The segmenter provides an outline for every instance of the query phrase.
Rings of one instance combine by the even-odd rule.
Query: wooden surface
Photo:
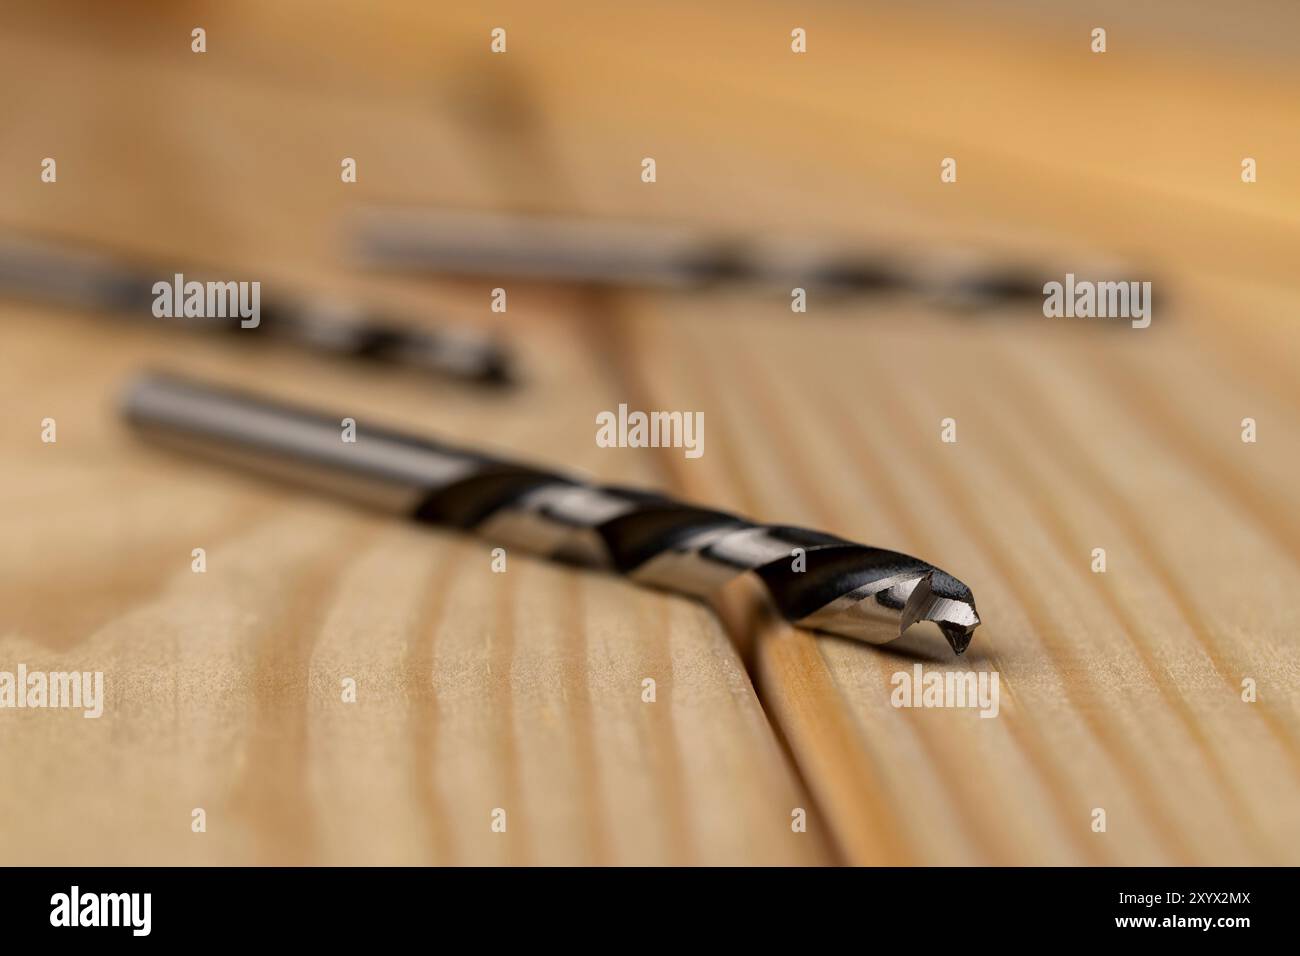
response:
[[[199,256],[243,275],[356,293],[472,324],[502,319],[529,372],[526,387],[504,398],[315,359],[7,302],[1,303],[0,668],[104,670],[109,697],[102,720],[56,711],[0,711],[0,863],[1300,863],[1300,666],[1297,661],[1300,525],[1296,510],[1300,148],[1293,117],[1300,62],[1210,26],[1167,35],[1142,16],[1109,9],[1110,53],[1088,54],[1089,15],[1029,18],[1013,3],[975,21],[950,10],[746,5],[746,12],[509,4],[492,15],[391,4],[361,14],[345,5],[227,3],[6,10],[0,48],[8,96],[0,129],[0,225],[80,236],[171,264]],[[137,445],[116,420],[112,398],[133,370],[164,365],[626,482],[662,486],[706,503],[917,553],[972,585],[985,623],[960,663],[932,632],[879,648],[791,630],[736,589],[711,608],[511,554],[506,575],[490,573],[488,543],[395,523]],[[957,241],[1051,267],[1119,255],[1162,296],[1147,331],[1009,313],[957,318],[912,301],[812,301],[807,315],[791,315],[785,293],[581,294],[511,284],[508,316],[488,316],[488,282],[414,282],[353,275],[342,266],[342,220],[365,199],[495,204],[657,217],[753,232],[867,237],[923,256]],[[705,412],[707,454],[596,448],[594,414],[618,404]],[[998,672],[1001,714],[892,708],[889,676],[916,663]],[[509,54],[487,54],[488,30],[509,27]],[[1294,15],[1281,4],[1260,13],[1281,35]],[[794,25],[809,29],[809,55],[787,52]],[[941,157],[959,158],[958,184],[937,182]],[[359,183],[338,182],[340,157],[358,157]],[[1260,182],[1239,182],[1240,157],[1258,157]],[[192,26],[208,28],[209,53],[189,53]],[[58,158],[58,184],[38,182],[42,157]],[[657,157],[659,182],[638,182],[645,155]],[[957,444],[938,441],[942,418],[958,419]],[[58,419],[58,443],[39,441],[44,417]],[[1259,421],[1258,443],[1239,441],[1245,416]],[[208,550],[208,572],[190,573],[192,548]],[[1090,572],[1092,548],[1107,549],[1108,573]],[[358,703],[340,701],[342,678],[358,681]],[[808,810],[808,833],[791,832],[792,809]],[[191,832],[193,808],[207,810],[207,833]],[[507,810],[507,833],[490,831],[493,809]],[[657,680],[657,701],[641,701],[643,678]],[[1242,679],[1257,681],[1258,701],[1241,700]]]

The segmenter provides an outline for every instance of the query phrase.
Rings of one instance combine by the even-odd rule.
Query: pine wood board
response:
[[[702,222],[712,227],[867,236],[917,252],[960,239],[1035,262],[1120,253],[1172,295],[1151,331],[1086,329],[1006,315],[963,322],[899,302],[788,313],[782,297],[564,296],[512,285],[509,327],[533,374],[524,395],[504,402],[277,353],[262,355],[4,304],[4,488],[0,662],[107,664],[112,707],[101,722],[66,714],[5,714],[0,799],[3,862],[433,863],[1296,863],[1300,845],[1295,607],[1300,531],[1287,495],[1296,472],[1296,303],[1297,139],[1282,123],[1299,83],[1292,62],[1218,56],[1212,41],[1158,38],[1134,14],[1110,13],[1113,54],[1091,59],[1078,35],[1011,16],[935,18],[931,10],[827,7],[807,22],[814,53],[797,61],[786,52],[790,13],[777,3],[729,11],[502,6],[512,37],[508,68],[488,59],[484,13],[392,4],[368,10],[290,3],[105,14],[86,4],[8,12],[0,46],[15,95],[4,106],[0,223],[107,242],[140,256],[203,261],[478,323],[492,282],[389,282],[342,271],[340,220],[352,202],[389,199],[562,208]],[[114,421],[110,397],[133,368],[170,365],[579,468],[613,480],[663,485],[704,502],[918,552],[973,584],[985,622],[964,666],[999,671],[1005,689],[999,718],[889,707],[889,677],[900,668],[953,666],[933,634],[877,649],[782,628],[743,594],[727,594],[718,610],[514,557],[508,575],[492,576],[480,544],[392,523],[138,448]],[[707,412],[705,458],[593,448],[591,420],[620,401]],[[213,51],[197,59],[185,41],[194,15],[209,25]],[[336,178],[340,155],[359,155],[362,178],[349,193]],[[959,156],[960,184],[945,192],[935,173],[941,156]],[[37,182],[39,156],[59,156],[58,187]],[[1239,157],[1259,154],[1261,182],[1239,183]],[[640,702],[640,679],[665,672],[655,705]],[[343,672],[360,680],[359,704],[337,702]],[[635,177],[645,154],[661,162],[653,190]],[[958,418],[958,444],[938,443],[938,418]],[[59,444],[39,444],[39,420],[58,418]],[[190,574],[189,550],[209,547],[210,571]],[[1243,446],[1238,421],[1258,419],[1261,442]],[[209,833],[189,832],[192,807],[209,809]],[[487,829],[495,806],[509,810],[507,835]],[[1094,546],[1108,548],[1108,573],[1088,570]],[[795,806],[809,810],[809,833],[789,831]],[[1239,700],[1244,676],[1259,681],[1258,703]],[[1090,831],[1093,807],[1107,809],[1108,833]]]

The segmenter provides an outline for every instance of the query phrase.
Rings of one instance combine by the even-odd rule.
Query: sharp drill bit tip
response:
[[[969,588],[942,572],[932,570],[917,579],[900,617],[899,636],[903,635],[911,625],[923,619],[935,622],[957,656],[963,654],[971,642],[974,630],[980,622]],[[943,575],[946,580],[939,583],[945,594],[935,594],[935,574]]]

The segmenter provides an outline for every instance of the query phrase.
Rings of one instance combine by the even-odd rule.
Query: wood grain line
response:
[[[338,600],[337,584],[351,561],[380,530],[375,525],[362,525],[344,533],[334,549],[324,552],[301,573],[275,616],[261,629],[249,680],[252,691],[252,713],[248,723],[247,758],[231,792],[230,809],[251,827],[262,857],[268,863],[292,860],[304,866],[317,858],[316,822],[308,781],[308,669],[312,648],[334,600]]]
[[[591,865],[608,865],[612,858],[607,831],[608,825],[601,796],[599,764],[593,726],[599,715],[593,703],[590,669],[584,668],[578,680],[571,677],[573,668],[565,668],[565,700],[572,711],[572,723],[580,788],[586,807],[584,816],[589,822],[585,836],[587,841],[587,858]],[[565,587],[568,597],[566,604],[567,632],[572,635],[573,647],[572,659],[580,666],[591,659],[586,620],[583,582],[577,573],[566,578]]]
[[[411,777],[416,802],[428,827],[429,851],[433,860],[445,865],[452,865],[457,859],[454,835],[446,823],[448,813],[440,793],[437,765],[438,727],[440,722],[439,705],[432,683],[438,631],[445,614],[448,594],[466,557],[467,543],[462,540],[450,543],[442,552],[412,627],[413,638],[404,663],[410,679],[413,700],[408,719],[412,762]]]
[[[646,712],[646,722],[642,724],[643,740],[649,752],[669,830],[674,836],[683,865],[695,863],[697,842],[693,837],[682,767],[681,747],[670,707],[675,691],[676,675],[670,645],[666,642],[649,649],[646,666],[653,672],[665,674],[668,680],[657,682],[657,706]],[[642,629],[650,633],[670,633],[669,604],[663,601],[649,602],[637,600],[637,616]]]
[[[528,823],[517,743],[516,715],[513,674],[517,618],[516,605],[520,575],[526,572],[527,562],[518,562],[511,573],[502,576],[501,592],[495,606],[495,626],[490,628],[487,640],[487,688],[496,702],[496,721],[499,731],[496,742],[497,761],[502,769],[503,808],[507,810],[507,859],[513,865],[527,865],[531,857],[528,834]]]

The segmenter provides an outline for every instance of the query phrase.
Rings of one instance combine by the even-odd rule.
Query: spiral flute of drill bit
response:
[[[781,615],[792,624],[877,643],[894,640],[915,622],[934,621],[957,654],[966,650],[979,619],[970,589],[952,576],[919,559],[803,528],[756,523],[729,513],[696,507],[660,494],[593,483],[380,428],[358,426],[354,442],[340,440],[340,419],[234,391],[165,375],[145,375],[129,388],[124,408],[129,422],[153,438],[279,476],[295,478],[428,523],[475,533],[496,544],[519,548],[557,560],[620,573],[639,583],[697,597],[708,597],[737,577],[751,573],[761,581]]]

